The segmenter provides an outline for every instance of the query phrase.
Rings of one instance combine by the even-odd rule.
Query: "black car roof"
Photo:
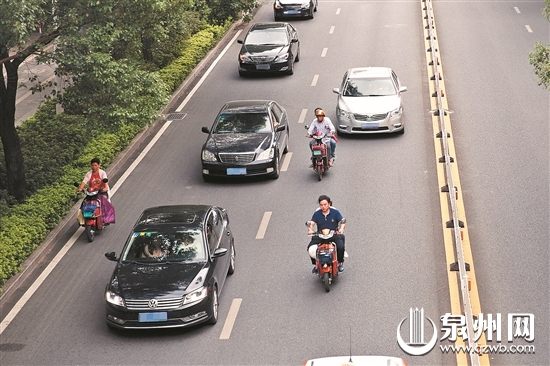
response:
[[[213,206],[203,205],[170,205],[166,206],[162,206],[152,207],[144,210],[140,217],[134,226],[134,231],[140,231],[146,228],[149,229],[156,226],[167,226],[184,228],[188,228],[188,229],[201,227],[207,213],[211,208]]]
[[[242,112],[246,113],[253,112],[263,112],[267,111],[269,104],[273,101],[267,100],[239,100],[237,101],[233,101],[226,103],[222,111],[223,112],[238,112],[242,113]]]

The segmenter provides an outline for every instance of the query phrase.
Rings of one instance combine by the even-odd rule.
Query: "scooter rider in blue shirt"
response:
[[[344,268],[343,264],[344,260],[345,244],[345,239],[344,232],[346,224],[342,223],[339,229],[338,226],[339,222],[343,220],[343,217],[339,210],[332,207],[332,202],[327,195],[322,195],[318,198],[319,208],[313,213],[310,224],[308,227],[308,235],[314,235],[314,227],[317,226],[317,231],[319,232],[323,229],[328,229],[336,231],[332,239],[336,245],[337,249],[337,257],[339,264],[338,268],[339,272],[343,272]],[[320,244],[323,240],[317,236],[313,236],[308,246],[308,251],[311,246]],[[313,264],[315,264],[315,259],[311,258]],[[314,267],[313,272],[315,273],[316,268]]]

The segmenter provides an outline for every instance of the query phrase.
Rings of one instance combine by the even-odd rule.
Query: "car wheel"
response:
[[[313,8],[309,8],[311,9],[310,12],[309,16],[308,17],[309,19],[313,19],[314,17],[314,10]]]
[[[287,130],[287,139],[284,150],[283,149],[283,154],[284,154],[288,153],[289,149],[289,135]]]
[[[274,163],[273,165],[274,171],[271,176],[272,179],[278,179],[280,174],[280,163],[278,154],[278,150],[277,153],[277,154],[274,159]]]
[[[281,19],[281,17],[280,17],[275,14],[274,16],[274,20],[276,21],[280,21]]]
[[[217,323],[218,319],[218,309],[219,305],[218,300],[217,288],[218,287],[214,286],[212,294],[212,298],[210,306],[210,311],[212,315],[210,319],[208,319],[207,323],[212,325]]]
[[[289,68],[287,72],[288,75],[293,75],[294,73],[294,62],[292,61],[290,61],[289,66]]]
[[[241,77],[245,77],[246,76],[246,72],[240,70],[238,71],[239,73],[240,78]]]
[[[295,60],[293,61],[298,62],[300,61],[300,50],[298,47],[297,55],[296,53]]]
[[[396,133],[400,134],[404,134],[405,132],[405,127],[404,127],[399,131]]]
[[[236,254],[233,242],[231,245],[230,254],[230,262],[228,272],[229,275],[232,275],[235,271],[235,258]]]
[[[318,1],[315,2],[314,10],[316,13],[318,5]]]

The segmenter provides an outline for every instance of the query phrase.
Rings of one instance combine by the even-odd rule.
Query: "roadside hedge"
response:
[[[101,159],[103,168],[107,167],[121,151],[127,147],[138,133],[143,130],[143,126],[154,121],[141,121],[133,125],[121,125],[117,131],[110,133],[94,133],[92,138],[85,132],[86,116],[53,115],[51,110],[52,104],[45,102],[34,117],[26,121],[21,129],[36,137],[35,149],[26,153],[33,158],[26,162],[26,166],[31,167],[28,178],[37,190],[24,203],[11,206],[0,219],[0,290],[7,280],[20,271],[21,265],[68,213],[76,200],[74,182],[79,182],[89,169],[90,160],[95,156]],[[228,22],[222,26],[209,26],[189,38],[185,43],[180,57],[159,72],[161,78],[172,90],[176,90],[194,68],[224,35],[232,24]],[[33,144],[26,144],[25,149],[33,149]],[[45,124],[45,121],[55,122],[55,128],[50,124]],[[45,162],[44,155],[50,156]],[[42,142],[51,141],[49,145]],[[45,149],[50,152],[44,154]]]

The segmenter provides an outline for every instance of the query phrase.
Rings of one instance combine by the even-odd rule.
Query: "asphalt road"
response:
[[[0,336],[1,364],[6,365],[82,364],[297,365],[309,358],[351,353],[393,355],[406,358],[410,365],[455,365],[455,357],[435,349],[425,356],[407,356],[396,343],[396,328],[413,307],[424,308],[425,315],[438,322],[450,307],[431,122],[421,8],[419,1],[321,1],[314,20],[294,21],[301,39],[301,57],[293,76],[240,79],[235,65],[239,46],[234,42],[182,109],[185,117],[172,123],[113,196],[118,220],[90,244],[81,236]],[[535,354],[492,354],[491,365],[547,365],[549,352],[549,229],[548,94],[539,87],[526,58],[536,41],[548,42],[548,22],[539,14],[544,2],[465,2],[439,1],[434,4],[437,25],[457,153],[482,309],[486,313],[527,313],[535,315]],[[110,331],[105,324],[103,291],[114,265],[102,253],[120,250],[139,213],[148,206],[181,203],[216,204],[228,210],[237,248],[237,268],[222,292],[218,325],[179,330],[121,333]],[[210,125],[222,104],[229,99],[271,98],[281,103],[290,114],[290,147],[279,179],[203,184],[200,166],[200,148],[206,136],[199,129]],[[382,65],[392,67],[409,90],[404,94],[407,132],[401,136],[342,138],[338,145],[336,165],[320,183],[308,166],[309,151],[303,125],[313,120],[313,109],[321,105],[334,121],[336,95],[332,93],[348,67]],[[328,294],[313,275],[305,249],[308,241],[304,224],[316,207],[316,197],[327,193],[348,219],[346,269]],[[228,338],[223,328],[233,303],[241,304]],[[62,247],[75,231],[76,224],[58,233],[53,246]],[[272,21],[273,16],[268,2],[258,12],[254,21]],[[266,212],[271,213],[263,239],[256,238]],[[127,164],[111,174],[115,186]],[[11,301],[1,305],[3,318],[11,306]],[[174,112],[185,96],[178,97],[174,103]],[[506,345],[526,343],[520,339]],[[305,121],[299,118],[307,108]],[[22,282],[21,292],[30,285]],[[128,163],[137,157],[129,154]]]

